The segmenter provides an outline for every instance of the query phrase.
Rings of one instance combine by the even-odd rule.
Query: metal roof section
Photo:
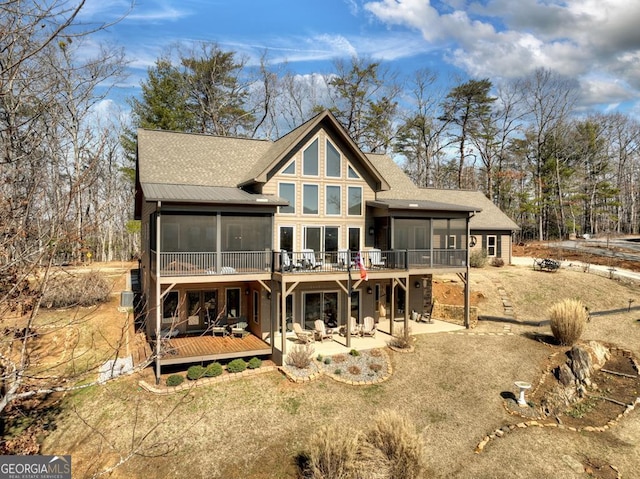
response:
[[[379,199],[381,200],[367,201],[366,205],[391,210],[405,210],[428,211],[452,211],[474,213],[480,212],[481,209],[471,206],[465,206],[457,204],[451,204],[425,200],[417,200],[413,199],[409,200],[405,199]]]
[[[234,187],[226,187],[204,186],[175,184],[141,183],[146,201],[157,201],[220,204],[225,204],[263,206],[286,206],[289,204],[287,200],[276,196],[257,194],[253,194]]]

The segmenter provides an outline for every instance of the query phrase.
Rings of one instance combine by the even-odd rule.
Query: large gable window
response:
[[[362,187],[348,187],[348,215],[353,216],[362,215]]]
[[[329,140],[326,140],[326,162],[325,173],[327,177],[334,177],[339,178],[341,175],[341,157],[338,151]]]
[[[295,213],[295,192],[296,186],[292,183],[279,183],[279,196],[289,201],[289,206],[282,206],[278,209],[280,213]]]
[[[316,139],[309,147],[304,150],[303,157],[303,175],[308,176],[318,176],[319,172],[318,163],[318,140]]]
[[[341,215],[341,186],[330,186],[326,186],[326,198],[325,213],[328,215]]]
[[[316,215],[319,213],[318,208],[318,185],[303,185],[303,213]]]
[[[360,177],[358,174],[350,164],[348,167],[348,178],[355,179],[359,179]]]

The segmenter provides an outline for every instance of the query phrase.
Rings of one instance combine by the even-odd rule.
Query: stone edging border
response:
[[[246,369],[239,373],[227,373],[217,377],[202,378],[197,380],[188,380],[177,386],[158,386],[152,385],[143,380],[138,381],[139,386],[148,392],[161,395],[166,395],[190,390],[197,387],[220,383],[253,376],[260,374],[279,370],[277,366],[261,366],[260,368],[252,369]]]
[[[603,432],[613,427],[626,415],[633,411],[640,402],[640,397],[637,397],[634,402],[628,404],[623,412],[603,426],[588,426],[577,428],[553,422],[546,423],[539,420],[531,420],[504,426],[495,430],[491,433],[485,436],[476,447],[474,451],[477,454],[481,453],[489,442],[496,438],[502,437],[508,432],[518,429],[524,429],[528,427],[553,427],[559,429],[563,429],[575,432]],[[639,365],[631,351],[615,346],[608,349],[621,352],[624,356],[630,359],[636,371],[640,374]],[[536,389],[540,386],[546,377],[551,371],[552,367],[547,367],[545,371],[542,375]],[[551,354],[550,357],[555,356],[558,352]],[[508,413],[513,414],[509,410]]]
[[[383,382],[389,379],[393,372],[390,358],[387,352],[381,349],[382,353],[386,356],[387,368],[386,374],[382,376],[372,380],[355,381],[347,379],[343,376],[323,371],[322,369],[318,368],[318,371],[310,374],[310,375],[302,377],[297,377],[290,375],[284,367],[278,366],[277,368],[291,381],[295,383],[303,383],[312,381],[323,375],[327,376],[338,382],[350,385],[371,385]]]

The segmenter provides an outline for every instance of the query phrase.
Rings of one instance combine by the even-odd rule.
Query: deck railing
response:
[[[386,250],[369,249],[361,252],[344,250],[327,252],[309,250],[289,252],[276,251],[208,252],[164,252],[160,254],[160,275],[165,276],[186,276],[229,275],[247,273],[269,273],[273,271],[296,274],[320,272],[345,272],[351,269],[358,270],[360,262],[369,270],[403,270],[421,268],[453,268],[465,266],[466,250],[450,249],[399,250]],[[156,254],[151,250],[151,270],[156,271]]]

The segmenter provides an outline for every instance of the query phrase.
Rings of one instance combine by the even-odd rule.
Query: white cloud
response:
[[[378,0],[365,3],[364,8],[385,24],[418,30],[427,44],[441,50],[444,58],[474,77],[507,78],[521,76],[542,67],[576,78],[612,77],[613,82],[581,81],[585,89],[581,97],[588,103],[608,104],[627,100],[629,94],[639,94],[631,88],[640,89],[640,28],[636,25],[640,15],[640,2],[624,0],[511,0],[466,1],[453,0],[436,4],[427,0]]]

